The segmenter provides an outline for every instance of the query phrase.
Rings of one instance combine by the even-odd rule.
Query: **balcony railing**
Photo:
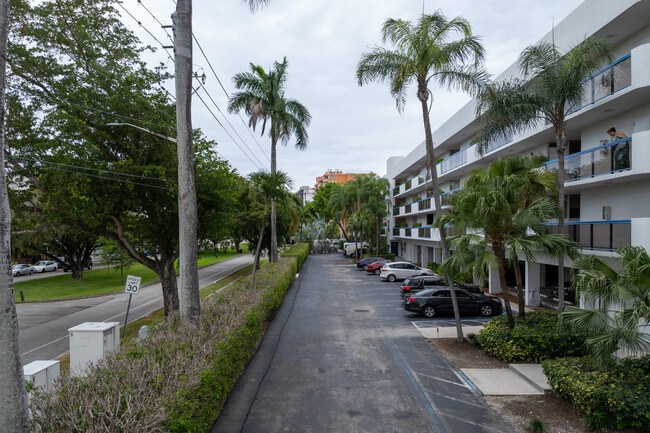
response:
[[[627,138],[619,141],[604,144],[595,148],[569,155],[565,157],[565,182],[574,181],[595,176],[623,171],[631,169],[632,138]],[[546,162],[547,169],[558,170],[558,159]]]
[[[583,81],[583,91],[581,99],[579,103],[571,112],[575,112],[583,108],[617,92],[631,85],[631,55],[629,54],[609,65],[600,71]]]
[[[486,154],[491,152],[499,148],[504,146],[512,141],[512,136],[509,132],[504,135],[497,136],[488,143],[485,149],[484,153]]]
[[[441,173],[445,173],[451,170],[463,165],[467,163],[467,151],[470,147],[467,147],[457,152],[440,162]]]
[[[393,209],[393,215],[396,216],[400,215],[400,211],[401,207],[397,206],[396,205]]]
[[[418,237],[421,238],[431,238],[431,228],[429,227],[424,227],[422,228],[418,228]]]
[[[412,233],[411,234],[412,230],[410,227],[405,229],[405,237],[411,237]]]
[[[400,228],[393,228],[392,232],[394,236],[400,236]]]
[[[463,188],[459,188],[446,192],[442,193],[440,199],[441,197],[441,205],[443,206],[448,205],[449,201],[449,200],[454,193],[462,189]]]
[[[579,243],[585,249],[607,251],[614,251],[621,247],[631,245],[631,220],[612,220],[608,221],[566,221],[564,231],[569,239]],[[557,223],[547,223],[549,229],[549,233],[558,233]]]
[[[404,213],[406,214],[411,213],[412,205],[412,204],[408,203],[410,204],[405,205],[404,208]]]
[[[410,179],[405,182],[405,191],[409,191],[407,190],[411,189],[412,185],[412,179]]]
[[[399,185],[395,187],[394,186],[393,192],[393,196],[395,196],[399,194],[400,192],[400,185]]]
[[[431,198],[421,200],[418,204],[418,210],[423,211],[421,210],[426,210],[431,208]]]

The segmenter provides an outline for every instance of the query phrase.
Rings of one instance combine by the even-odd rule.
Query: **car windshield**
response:
[[[40,261],[38,262],[33,266],[44,266],[48,264],[48,262],[44,261]]]

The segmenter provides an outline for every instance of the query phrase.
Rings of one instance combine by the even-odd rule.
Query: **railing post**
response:
[[[613,249],[613,225],[611,222],[609,225],[609,250],[612,251]]]
[[[593,249],[594,247],[593,241],[594,229],[594,224],[590,224],[590,249]]]

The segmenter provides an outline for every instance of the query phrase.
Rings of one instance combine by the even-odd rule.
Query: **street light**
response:
[[[164,139],[165,139],[174,143],[177,143],[177,140],[175,138],[167,136],[160,134],[139,126],[129,123],[107,123],[106,126],[129,126],[143,131]]]

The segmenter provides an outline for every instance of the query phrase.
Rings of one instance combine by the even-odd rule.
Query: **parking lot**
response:
[[[453,316],[430,320],[402,310],[398,282],[391,283],[357,269],[350,259],[338,254],[310,256],[269,328],[260,348],[230,396],[212,432],[271,432],[290,431],[313,432],[491,432],[516,431],[485,405],[481,397],[444,358],[431,342],[423,337],[417,328],[431,326],[454,326]],[[474,325],[486,319],[467,317],[462,320]]]

